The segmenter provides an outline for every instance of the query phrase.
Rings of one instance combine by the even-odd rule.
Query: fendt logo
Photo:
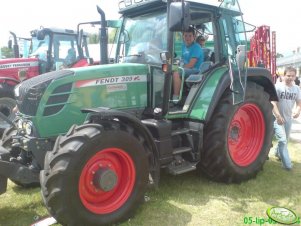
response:
[[[77,88],[93,86],[106,85],[116,84],[125,83],[144,82],[148,81],[147,80],[147,76],[145,75],[129,75],[125,76],[117,76],[107,77],[89,80],[84,80],[78,81],[76,82],[76,86]]]

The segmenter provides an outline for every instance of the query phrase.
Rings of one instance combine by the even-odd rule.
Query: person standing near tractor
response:
[[[275,136],[278,142],[276,147],[275,154],[282,162],[284,169],[288,170],[292,170],[292,165],[287,146],[288,142],[292,124],[292,118],[298,118],[300,114],[301,110],[301,92],[300,88],[293,83],[296,77],[296,69],[292,67],[287,67],[284,72],[284,74],[282,77],[282,82],[276,83],[275,87],[279,101],[279,103],[272,101],[273,107],[273,113],[276,119],[274,125]],[[296,109],[293,108],[296,103]]]

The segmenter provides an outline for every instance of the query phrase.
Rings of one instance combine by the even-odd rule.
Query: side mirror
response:
[[[129,36],[128,32],[125,31],[121,33],[120,38],[120,42],[123,44],[127,43],[130,39]]]
[[[9,40],[8,43],[8,48],[11,49],[12,49],[12,40]]]
[[[246,61],[246,46],[244,45],[238,45],[237,48],[237,52],[236,57],[237,65],[239,70],[243,70],[245,69]]]
[[[188,29],[190,24],[190,6],[189,2],[183,2],[185,3],[179,2],[172,2],[170,5],[169,16],[168,14],[169,24],[169,30],[174,32],[178,31],[179,32],[184,31]]]

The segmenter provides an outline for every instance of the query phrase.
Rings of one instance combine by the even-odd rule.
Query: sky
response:
[[[29,31],[37,29],[41,26],[50,27],[71,28],[75,29],[78,23],[83,22],[99,20],[99,15],[96,9],[97,4],[106,12],[107,19],[119,19],[118,8],[118,0],[89,0],[85,1],[63,0],[28,0],[24,1],[20,0],[11,0],[0,3],[1,8],[0,19],[0,46],[6,46],[10,35],[8,31],[12,31],[21,37],[29,37]],[[276,31],[276,45],[277,53],[281,53],[285,55],[289,55],[301,45],[299,24],[301,20],[300,8],[298,6],[298,0],[286,0],[285,2],[272,0],[240,0],[240,5],[243,12],[245,21],[257,26],[266,25],[270,26],[271,31]]]

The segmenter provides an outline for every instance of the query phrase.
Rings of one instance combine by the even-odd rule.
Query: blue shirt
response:
[[[193,68],[199,70],[201,64],[203,63],[204,59],[204,54],[202,49],[200,45],[199,44],[194,42],[193,44],[188,47],[183,42],[182,49],[182,58],[184,62],[184,64],[188,64],[190,62],[191,58],[197,58],[197,62],[195,64]]]

